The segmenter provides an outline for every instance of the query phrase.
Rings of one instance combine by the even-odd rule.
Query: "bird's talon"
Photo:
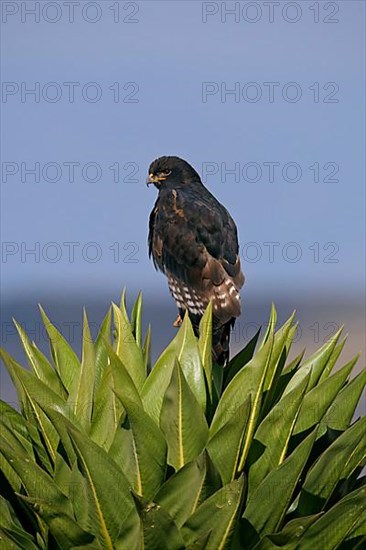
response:
[[[173,323],[173,327],[180,327],[182,323],[182,319],[179,313],[178,315],[174,322]]]

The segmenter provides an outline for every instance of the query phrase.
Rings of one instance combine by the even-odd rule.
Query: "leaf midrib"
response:
[[[179,456],[179,460],[180,468],[184,467],[184,453],[183,432],[183,425],[182,402],[182,387],[181,374],[178,369],[178,434]]]
[[[105,540],[108,550],[114,550],[113,544],[106,524],[102,509],[101,509],[96,490],[94,485],[93,480],[88,467],[79,448],[78,450],[79,458],[81,459],[84,467],[88,478],[89,484],[91,488],[97,511],[98,516],[100,521],[101,528],[104,540]]]

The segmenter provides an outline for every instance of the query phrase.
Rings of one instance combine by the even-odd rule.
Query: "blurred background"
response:
[[[14,316],[43,350],[48,346],[37,308],[39,302],[72,345],[80,350],[82,306],[86,306],[94,334],[111,301],[118,301],[123,287],[127,287],[129,305],[140,289],[144,297],[144,321],[152,323],[154,359],[176,333],[172,326],[176,311],[163,276],[155,272],[147,254],[148,217],[156,197],[156,190],[145,186],[148,165],[157,156],[172,154],[185,158],[199,171],[205,184],[231,212],[238,226],[246,284],[242,292],[243,310],[231,340],[234,353],[267,321],[272,300],[276,304],[281,322],[296,308],[300,324],[294,348],[314,351],[343,324],[350,340],[343,354],[344,361],[365,348],[364,284],[365,280],[364,93],[364,3],[359,1],[315,2],[274,2],[125,1],[60,2],[2,1],[2,98],[1,203],[1,345],[25,363],[11,320]],[[13,403],[17,398],[1,365],[1,397]]]

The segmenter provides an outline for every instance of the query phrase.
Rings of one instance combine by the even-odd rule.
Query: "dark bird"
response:
[[[170,291],[176,302],[179,313],[173,326],[179,326],[187,310],[196,335],[198,335],[200,319],[211,300],[213,307],[213,358],[219,365],[225,365],[229,357],[230,331],[241,311],[240,290],[244,283],[244,278],[240,265],[237,229],[235,223],[227,210],[209,191],[203,184],[199,175],[189,163],[179,157],[171,156],[164,156],[151,163],[146,183],[155,185],[159,192],[149,220],[149,256],[152,256],[155,267],[163,272],[167,277]]]

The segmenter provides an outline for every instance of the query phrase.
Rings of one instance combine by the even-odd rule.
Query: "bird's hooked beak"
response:
[[[147,178],[146,181],[146,185],[148,186],[150,185],[158,182],[157,176],[154,176],[154,174],[150,173]]]
[[[152,173],[150,173],[146,180],[146,185],[148,186],[152,184],[153,184],[158,187],[161,181],[163,181],[167,178],[165,177],[160,177]]]

